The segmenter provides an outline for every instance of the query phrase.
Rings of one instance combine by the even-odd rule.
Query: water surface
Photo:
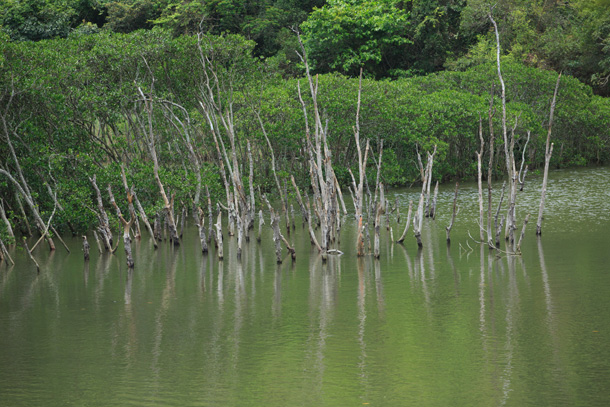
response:
[[[461,186],[458,215],[449,247],[445,242],[445,228],[450,218],[454,186],[440,187],[437,219],[424,221],[423,250],[418,250],[410,231],[404,245],[390,244],[390,230],[382,229],[381,259],[355,257],[354,227],[349,217],[341,234],[342,256],[331,256],[326,263],[314,252],[300,223],[290,237],[297,249],[297,261],[276,265],[270,230],[264,229],[263,243],[248,242],[240,262],[236,258],[236,241],[225,236],[225,261],[219,262],[212,251],[208,256],[201,255],[194,227],[186,228],[184,242],[177,250],[164,243],[155,251],[147,235],[134,244],[135,270],[127,270],[121,247],[115,255],[99,255],[93,246],[91,261],[83,262],[79,238],[68,239],[73,253],[67,254],[60,245],[54,254],[41,247],[34,252],[42,268],[40,275],[19,246],[10,250],[17,265],[0,264],[0,405],[13,406],[290,406],[407,405],[430,406],[606,406],[610,401],[610,235],[610,168],[553,171],[549,185],[542,239],[534,237],[541,180],[533,177],[518,198],[519,220],[531,212],[522,256],[507,256],[479,246],[467,234],[478,235],[476,185]],[[410,199],[417,200],[418,190],[395,190],[404,219]],[[404,226],[392,215],[389,222],[396,239]]]

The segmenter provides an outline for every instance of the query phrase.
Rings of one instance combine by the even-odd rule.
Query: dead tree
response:
[[[411,220],[412,209],[413,205],[413,201],[412,200],[409,202],[409,206],[407,214],[407,218],[405,222],[405,227],[401,236],[397,241],[397,243],[403,243],[409,228]]]
[[[96,193],[97,206],[97,210],[92,211],[97,215],[99,223],[97,230],[100,234],[103,243],[106,250],[112,252],[113,241],[113,237],[111,229],[109,223],[109,219],[107,214],[104,208],[101,193],[97,185],[96,178],[96,174],[89,178],[89,179]]]
[[[12,265],[16,265],[15,264],[13,260],[5,246],[1,238],[0,241],[0,261],[5,259],[6,258],[9,260]]]
[[[421,158],[419,158],[420,166],[420,170],[422,170],[423,177],[422,182],[422,191],[421,193],[417,211],[413,219],[414,235],[419,248],[423,247],[421,236],[424,215],[424,204],[426,195],[427,193],[429,198],[430,181],[432,173],[434,158],[437,149],[435,145],[433,154],[427,153],[427,162],[425,168],[421,163]]]
[[[316,246],[319,252],[323,251],[322,247],[319,244],[314,231],[314,226],[312,225],[312,221],[309,204],[309,200],[306,207],[305,203],[304,203],[299,189],[295,181],[294,176],[291,175],[291,181],[294,188],[296,192],[297,200],[303,214],[303,217],[308,226],[308,229],[310,237],[311,243]]]
[[[263,194],[263,199],[267,206],[270,212],[271,216],[271,226],[274,232],[273,237],[276,249],[276,255],[278,264],[282,263],[281,252],[281,243],[284,243],[291,256],[292,260],[295,260],[296,256],[295,250],[285,237],[282,234],[280,230],[279,223],[280,218],[269,202],[267,198]]]
[[[352,194],[355,211],[355,218],[358,224],[357,239],[356,243],[357,247],[357,254],[359,257],[364,256],[364,236],[363,232],[364,224],[363,219],[364,197],[364,182],[366,175],[366,165],[368,157],[369,147],[369,141],[367,138],[363,155],[360,139],[360,126],[359,121],[361,102],[362,80],[362,68],[360,72],[359,83],[358,98],[356,116],[356,122],[354,130],[354,135],[358,158],[358,165],[359,177],[357,183],[351,169],[348,169],[352,179]]]
[[[457,205],[457,200],[458,194],[459,184],[460,183],[456,182],[453,204],[452,216],[450,224],[446,227],[446,240],[449,245],[450,241],[450,234],[458,212],[459,212],[459,208]]]
[[[150,235],[153,239],[153,244],[156,250],[158,246],[155,238],[153,229],[143,208],[139,200],[135,191],[135,186],[132,185],[131,190],[128,186],[127,178],[124,170],[124,166],[121,164],[121,172],[122,180],[126,195],[132,195],[132,201],[129,210],[139,215],[143,222]],[[141,236],[141,232],[138,226],[138,235]],[[135,210],[133,202],[137,208],[137,213]]]
[[[522,174],[517,171],[514,154],[515,132],[519,117],[517,117],[511,131],[510,139],[508,139],[508,133],[506,119],[506,96],[505,85],[502,74],[500,59],[500,41],[498,27],[492,15],[492,7],[487,15],[494,27],[496,42],[496,61],[498,78],[501,84],[502,114],[502,128],[504,144],[504,149],[508,179],[509,187],[509,201],[506,219],[505,232],[505,237],[512,250],[514,247],[515,240],[514,233],[517,228],[516,223],[516,204],[517,184]]]
[[[488,173],[487,177],[488,189],[487,230],[487,239],[490,248],[493,244],[492,219],[492,204],[493,206],[492,197],[492,185],[494,154],[495,148],[494,146],[495,138],[493,126],[493,116],[495,112],[493,109],[493,85],[490,94],[490,103],[488,111],[488,122],[490,135],[489,148],[489,152]]]
[[[197,222],[196,222],[198,229],[199,233],[199,237],[202,250],[202,253],[207,254],[208,250],[207,240],[205,232],[205,216],[204,212],[201,208],[197,208],[197,212],[196,216]]]
[[[557,94],[561,77],[561,72],[558,76],[551,104],[550,111],[545,153],[545,163],[540,204],[538,217],[536,231],[536,235],[540,236],[542,232],[542,224],[544,207],[545,203],[548,178],[548,172],[553,149],[553,143],[550,142],[551,133]]]
[[[33,256],[30,249],[29,249],[26,238],[24,237],[23,236],[23,241],[25,249],[33,263],[36,265],[37,271],[39,274],[40,272],[40,266]]]
[[[108,185],[108,190],[111,204],[115,209],[118,217],[123,227],[123,238],[124,248],[126,255],[126,260],[128,268],[134,268],[134,263],[132,254],[131,245],[130,230],[135,218],[135,212],[133,208],[132,202],[132,198],[131,194],[127,191],[127,197],[129,206],[130,217],[129,221],[126,221],[123,216],[120,209],[116,203],[112,190],[110,185]]]
[[[308,110],[301,93],[300,82],[297,82],[298,95],[302,108],[305,121],[306,147],[309,160],[310,177],[313,191],[313,207],[320,220],[321,238],[320,246],[324,260],[326,254],[335,238],[339,227],[337,214],[338,198],[336,179],[332,166],[332,154],[327,143],[328,123],[323,124],[318,103],[318,87],[317,76],[315,81],[311,75],[304,46],[298,31],[297,36],[301,47],[301,53],[298,54],[305,66],[306,75],[312,100],[313,122],[313,135],[310,130]]]
[[[5,224],[7,229],[7,233],[9,237],[14,241],[15,237],[11,224],[6,215],[4,208],[4,200],[0,198],[0,216]]]
[[[218,209],[217,221],[215,225],[214,225],[216,233],[217,252],[218,258],[219,260],[223,260],[224,256],[223,249],[222,223],[222,212]]]
[[[177,230],[172,208],[173,204],[168,197],[159,175],[159,164],[156,151],[155,140],[156,137],[153,126],[153,103],[154,85],[155,79],[152,77],[150,92],[147,97],[139,85],[137,88],[141,97],[140,101],[146,113],[147,119],[147,124],[141,123],[142,133],[145,138],[149,153],[153,162],[153,174],[163,201],[168,223],[170,234],[170,239],[174,245],[179,245],[180,241]]]
[[[89,260],[90,256],[90,246],[85,235],[82,236],[83,240],[83,246],[84,260],[87,261]]]
[[[198,94],[200,106],[212,134],[216,148],[219,162],[227,196],[227,206],[229,214],[229,234],[234,233],[234,224],[238,221],[238,254],[241,253],[243,236],[245,235],[244,228],[250,227],[248,217],[251,212],[243,183],[237,156],[237,138],[235,129],[234,110],[234,91],[233,86],[238,74],[231,62],[228,67],[220,68],[220,61],[215,60],[214,51],[209,44],[205,44],[203,36],[200,32],[198,39],[199,58],[203,75]],[[231,180],[232,192],[224,174],[225,167]],[[226,135],[230,149],[227,151],[222,135]]]
[[[381,217],[385,212],[385,204],[383,182],[380,185],[380,191],[381,196],[379,200],[376,205],[376,211],[374,229],[374,257],[379,259],[380,255],[380,237]]]
[[[482,119],[479,115],[479,128],[480,150],[476,152],[477,158],[477,174],[478,192],[479,214],[479,229],[480,241],[484,241],[484,211],[483,200],[482,177],[482,158],[484,151],[484,143],[482,125]]]
[[[40,233],[45,237],[51,251],[55,250],[55,245],[52,238],[44,230],[44,222],[40,214],[38,205],[33,196],[28,183],[26,180],[18,158],[11,140],[11,136],[17,136],[17,131],[20,125],[18,124],[11,126],[9,122],[8,113],[13,101],[15,93],[13,88],[7,100],[3,100],[6,103],[4,108],[0,113],[0,117],[2,128],[3,138],[9,150],[9,154],[12,159],[16,174],[16,178],[11,174],[7,168],[0,167],[0,174],[6,176],[26,202],[34,218],[37,227]]]

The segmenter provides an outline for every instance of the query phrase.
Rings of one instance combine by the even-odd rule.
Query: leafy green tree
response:
[[[409,13],[404,9],[402,1],[392,0],[369,0],[365,1],[347,0],[330,0],[325,6],[315,9],[301,26],[305,35],[306,49],[316,71],[323,72],[336,71],[353,76],[357,75],[362,66],[369,75],[376,77],[385,76],[387,72],[405,67],[403,63],[408,47],[412,42],[407,36],[409,21]]]

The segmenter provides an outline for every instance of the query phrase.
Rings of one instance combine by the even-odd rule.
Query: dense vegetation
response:
[[[224,193],[218,169],[218,157],[201,104],[205,97],[206,70],[202,57],[212,63],[223,84],[217,95],[224,104],[231,104],[242,174],[247,174],[246,141],[252,142],[255,166],[255,183],[263,192],[274,190],[269,151],[259,121],[264,122],[282,184],[294,173],[300,186],[308,185],[308,164],[304,156],[305,124],[297,89],[303,66],[297,60],[298,39],[289,27],[301,26],[308,55],[319,78],[319,103],[327,121],[335,169],[340,183],[345,186],[357,162],[353,133],[360,66],[365,70],[362,94],[361,137],[369,139],[374,152],[384,140],[382,175],[386,185],[406,185],[419,180],[416,152],[438,147],[435,179],[472,178],[476,172],[475,152],[479,147],[478,129],[480,117],[486,129],[490,97],[500,106],[492,39],[481,1],[353,1],[347,0],[298,2],[285,0],[182,2],[139,0],[120,2],[77,0],[58,2],[31,0],[0,5],[0,125],[0,169],[16,178],[21,169],[44,220],[54,211],[53,193],[61,207],[54,216],[54,224],[82,232],[96,222],[94,197],[89,178],[95,174],[101,187],[111,183],[115,191],[122,191],[120,168],[123,163],[147,211],[154,214],[161,206],[142,125],[148,120],[138,86],[155,101],[153,119],[161,177],[177,201],[191,206],[197,183],[186,138],[194,146],[203,182],[215,200]],[[610,102],[598,94],[607,94],[610,69],[610,17],[608,1],[563,3],[504,1],[497,6],[505,49],[503,60],[510,126],[516,123],[517,151],[524,148],[527,131],[533,134],[525,158],[533,171],[543,164],[549,106],[558,73],[549,68],[565,70],[559,93],[553,130],[555,151],[551,162],[555,167],[604,163],[610,159]],[[26,233],[28,212],[14,182],[0,173],[0,194],[8,217]],[[492,117],[496,134],[500,133],[500,114]],[[502,157],[497,160],[496,175],[503,173]],[[498,142],[496,158],[504,152]],[[199,45],[196,31],[203,29]],[[373,157],[369,163],[374,178]],[[312,103],[305,91],[305,103]]]

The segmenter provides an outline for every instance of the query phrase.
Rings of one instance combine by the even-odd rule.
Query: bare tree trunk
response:
[[[492,218],[492,191],[493,164],[494,156],[494,146],[495,138],[493,128],[493,117],[494,113],[493,108],[493,85],[490,96],[490,104],[488,112],[488,122],[490,134],[489,149],[488,178],[487,176],[488,188],[488,206],[487,229],[487,241],[489,246],[491,247],[493,243]]]
[[[25,200],[33,215],[38,229],[45,236],[46,232],[43,233],[45,223],[42,219],[36,203],[33,197],[28,184],[25,178],[17,156],[11,140],[11,134],[18,137],[17,130],[18,127],[11,128],[9,121],[8,112],[16,93],[14,88],[12,88],[10,94],[5,102],[4,110],[0,112],[0,119],[5,141],[8,148],[17,172],[17,179],[5,169],[0,168],[0,173],[6,176],[14,185]],[[47,242],[51,251],[55,250],[55,245],[51,237],[46,235]],[[24,218],[27,218],[24,212]]]
[[[135,212],[133,209],[133,205],[131,205],[130,210],[130,220],[126,221],[123,216],[120,209],[116,203],[112,192],[110,184],[108,186],[108,190],[111,204],[115,209],[117,213],[117,216],[120,220],[123,226],[123,238],[124,248],[126,255],[126,260],[128,268],[134,268],[134,263],[132,254],[131,245],[130,230],[135,218]],[[128,191],[127,195],[129,205],[132,203],[132,196]]]
[[[262,210],[259,210],[259,215],[258,213],[259,221],[258,228],[257,241],[261,243],[261,239],[262,227],[264,224],[265,223],[263,214]]]
[[[102,254],[103,252],[102,245],[98,236],[97,232],[94,229],[93,233],[95,238],[99,253]]]
[[[2,253],[2,257],[1,255],[0,257],[3,261],[4,257],[8,258],[8,259],[12,265],[16,265],[15,264],[4,244],[4,243],[1,238],[0,241],[0,253]]]
[[[27,244],[27,241],[25,237],[24,236],[23,241],[25,249],[29,256],[36,266],[38,274],[39,272],[40,274],[40,266],[33,256]]]
[[[434,193],[431,206],[430,209],[430,214],[429,216],[434,220],[436,216],[436,208],[438,193],[439,182],[438,179],[435,185]]]
[[[542,224],[548,178],[548,172],[553,149],[553,143],[550,142],[551,133],[557,94],[561,77],[561,72],[557,79],[550,110],[549,123],[547,135],[545,155],[545,163],[542,187],[541,198],[537,223],[536,235],[540,236],[542,232]]]
[[[208,243],[210,243],[212,238],[215,234],[213,228],[213,213],[212,208],[211,199],[209,191],[207,184],[205,188],[206,190],[207,205],[208,213],[208,222],[209,226],[208,231]]]
[[[107,251],[112,251],[113,239],[112,232],[109,223],[109,219],[107,214],[104,208],[100,190],[99,189],[96,182],[96,175],[94,174],[92,178],[89,179],[96,193],[97,201],[97,215],[99,220],[99,224],[98,229],[102,236],[105,247]]]
[[[141,206],[134,191],[133,192],[134,188],[129,188],[123,164],[121,164],[121,176],[126,196],[132,196],[132,202],[129,203],[129,213],[136,213],[134,206],[133,201],[135,201],[137,206]],[[141,239],[141,230],[136,216],[135,221],[137,234],[136,238]],[[150,224],[149,224],[145,214],[144,214],[142,218],[146,227],[150,228]],[[152,237],[152,229],[148,229],[150,233]]]
[[[498,205],[494,220],[495,230],[495,243],[494,247],[499,248],[500,246],[500,236],[502,227],[504,222],[504,218],[502,216],[502,219],[500,223],[498,223],[498,220],[502,205],[504,197],[506,186],[506,182],[503,182],[500,199]]]
[[[281,242],[283,242],[291,255],[292,260],[295,260],[296,256],[296,252],[292,246],[288,241],[282,234],[279,226],[280,218],[270,204],[267,198],[263,194],[263,199],[267,205],[269,210],[271,214],[271,226],[274,232],[273,238],[275,243],[277,260],[278,260],[278,264],[282,263],[281,254]]]
[[[414,234],[418,247],[422,248],[423,246],[421,238],[421,230],[423,225],[424,209],[424,200],[425,198],[423,190],[420,196],[420,200],[418,205],[418,209],[413,219]]]
[[[477,178],[478,186],[478,192],[479,214],[479,228],[480,240],[481,242],[485,241],[484,234],[484,209],[483,202],[482,179],[482,159],[484,148],[484,144],[482,126],[482,120],[479,115],[479,127],[480,149],[476,154],[477,156],[477,166],[478,174]]]
[[[82,236],[83,240],[83,246],[84,260],[87,261],[89,260],[90,256],[90,246],[85,235]]]
[[[21,200],[21,199],[19,192],[15,193],[15,199],[18,205],[21,214],[25,224],[26,225],[27,233],[29,237],[33,236],[33,235],[30,224]]]
[[[217,217],[217,221],[215,225],[216,231],[217,252],[219,260],[223,260],[224,255],[223,252],[223,247],[222,226],[222,212],[219,211]]]
[[[203,254],[207,254],[208,250],[207,239],[206,240],[205,227],[205,215],[202,209],[198,207],[197,218],[197,227],[198,227],[200,243],[202,248],[202,252]]]
[[[177,231],[172,209],[172,204],[168,198],[159,175],[159,166],[155,144],[155,135],[153,129],[153,105],[152,96],[154,83],[154,79],[151,88],[151,95],[147,98],[141,88],[137,87],[142,99],[148,118],[148,128],[144,127],[142,130],[146,137],[150,155],[153,162],[153,173],[166,209],[168,219],[167,219],[170,231],[170,239],[174,245],[179,245],[180,243],[179,237]]]
[[[405,227],[403,232],[401,236],[398,240],[397,243],[403,243],[409,228],[411,220],[412,209],[413,205],[413,201],[412,200],[409,202],[409,206],[407,216],[405,223]]]
[[[279,224],[279,217],[276,216],[274,212],[271,212],[271,226],[273,230],[273,238],[275,246],[276,260],[277,264],[282,264],[282,258],[281,241],[279,235],[280,235]]]
[[[526,226],[529,220],[529,214],[527,214],[524,220],[523,226],[521,232],[515,252],[517,253],[521,253],[521,246],[523,238],[524,238]]]
[[[8,236],[12,239],[16,238],[15,237],[13,230],[9,221],[6,216],[6,214],[4,208],[4,202],[1,198],[0,201],[0,216],[6,225],[7,231]]]
[[[459,210],[457,206],[457,199],[458,195],[459,183],[456,182],[453,204],[452,216],[450,224],[446,227],[446,237],[447,243],[450,243],[450,234],[456,217]]]

